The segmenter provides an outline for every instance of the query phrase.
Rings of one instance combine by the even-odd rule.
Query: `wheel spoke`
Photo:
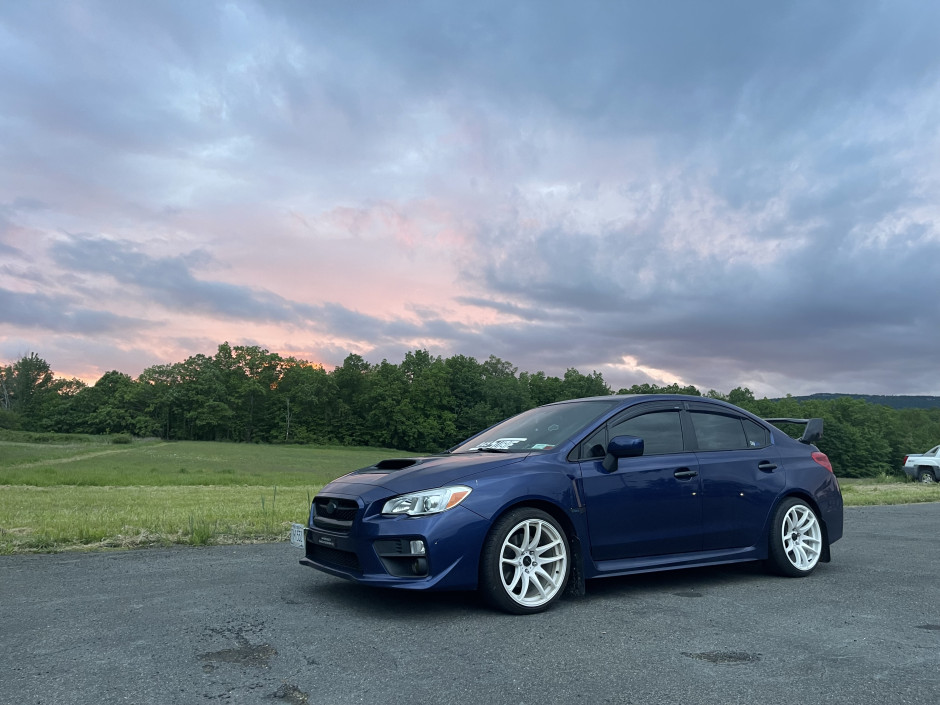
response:
[[[522,553],[522,549],[508,541],[504,544],[504,555],[505,553],[505,549],[511,549],[514,553],[514,559],[518,559]],[[504,560],[507,558],[503,555]]]
[[[542,531],[542,522],[535,522],[535,531],[533,536],[529,539],[523,548],[530,549],[537,547],[541,539]]]
[[[534,552],[541,560],[544,553],[549,550],[561,545],[561,539],[557,539],[545,545],[536,547],[534,550]]]
[[[533,574],[530,574],[530,582],[536,589],[541,597],[544,598],[547,596],[548,592],[542,584],[542,579],[548,578],[547,574],[543,571],[536,570]],[[553,587],[552,582],[549,578],[546,582]]]
[[[553,588],[557,587],[557,582],[554,577],[547,572],[540,566],[535,570],[535,576],[543,581]]]
[[[508,591],[513,592],[524,574],[522,570],[517,567],[514,572],[514,574],[511,582],[506,585]]]
[[[529,589],[530,583],[530,579],[529,574],[523,571],[518,571],[521,579],[521,587],[517,594],[524,599],[527,597]]]
[[[794,544],[793,553],[794,551],[794,562],[797,566],[802,568],[806,566],[807,562],[807,558],[802,546],[799,544]]]

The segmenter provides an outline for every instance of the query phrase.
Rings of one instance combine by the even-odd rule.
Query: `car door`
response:
[[[768,430],[751,419],[723,407],[694,403],[689,405],[689,416],[695,435],[697,459],[702,485],[703,550],[714,550],[753,546],[759,539],[775,501],[785,484],[784,471]]]
[[[653,403],[631,410],[601,427],[585,440],[578,449],[590,538],[590,553],[595,562],[648,556],[684,553],[700,550],[701,544],[701,527],[700,482],[695,454],[685,449],[681,411],[677,403]],[[620,459],[612,472],[607,473],[601,465],[608,440],[621,434],[644,438],[645,449],[643,456]]]

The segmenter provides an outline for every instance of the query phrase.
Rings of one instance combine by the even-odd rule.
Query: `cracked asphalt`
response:
[[[940,504],[846,509],[846,537],[833,546],[833,560],[806,580],[767,576],[757,564],[653,574],[589,582],[585,599],[566,599],[549,612],[524,618],[492,612],[470,593],[424,594],[368,589],[299,566],[300,551],[285,544],[0,557],[0,704],[53,705],[255,703],[260,705],[426,702],[505,704],[596,703],[767,704],[787,702],[873,704],[940,703]]]

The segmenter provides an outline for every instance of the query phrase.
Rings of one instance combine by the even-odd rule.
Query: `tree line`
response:
[[[55,376],[47,362],[33,352],[10,365],[0,366],[0,428],[63,433],[120,434],[167,439],[375,446],[415,452],[441,451],[502,419],[538,405],[566,399],[613,394],[600,373],[584,374],[571,367],[562,377],[520,371],[510,363],[491,355],[485,362],[459,354],[445,359],[423,350],[408,351],[399,365],[385,360],[375,365],[352,353],[333,370],[253,346],[233,346],[223,342],[214,356],[194,355],[179,363],[151,366],[136,378],[117,371],[106,372],[94,385]],[[645,384],[619,389],[617,393],[676,393],[724,399],[762,417],[822,417],[825,421],[824,437],[819,444],[840,476],[860,477],[899,473],[905,453],[921,452],[940,442],[940,409],[895,409],[847,397],[826,400],[756,399],[747,387],[739,387],[726,394],[675,385],[661,386]]]

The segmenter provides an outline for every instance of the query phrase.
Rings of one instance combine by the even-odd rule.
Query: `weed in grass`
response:
[[[218,531],[218,520],[211,522],[203,517],[196,518],[193,514],[189,514],[189,526],[188,543],[191,545],[209,545],[217,535]]]
[[[275,485],[273,489],[273,495],[270,508],[270,514],[266,509],[266,502],[264,493],[261,496],[261,508],[264,531],[269,535],[274,533],[274,523],[277,492],[277,486]]]

